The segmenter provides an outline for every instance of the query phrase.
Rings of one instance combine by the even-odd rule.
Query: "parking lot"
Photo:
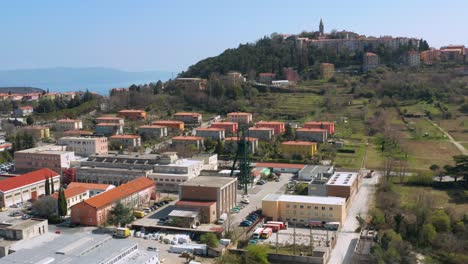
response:
[[[14,163],[10,162],[5,162],[7,163],[0,164],[0,174],[8,173],[14,171]]]

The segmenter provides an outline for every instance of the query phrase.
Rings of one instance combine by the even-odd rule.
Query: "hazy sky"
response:
[[[449,44],[468,44],[468,23],[466,19],[468,8],[468,0],[437,1],[433,0],[333,0],[275,1],[239,0],[235,1],[213,0],[168,0],[164,1],[152,0],[145,1],[135,0],[29,0],[6,0],[0,2],[0,69],[42,68],[47,67],[88,67],[101,66],[133,71],[154,70],[181,71],[201,59],[218,54],[228,48],[237,47],[239,43],[252,42],[270,33],[298,33],[304,30],[317,30],[320,17],[324,19],[325,31],[346,29],[368,35],[412,36],[427,39],[430,45],[436,47]]]

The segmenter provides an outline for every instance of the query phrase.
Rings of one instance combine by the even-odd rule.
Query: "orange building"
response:
[[[122,110],[118,112],[118,116],[132,120],[144,120],[147,118],[147,114],[145,111],[141,110]]]
[[[212,124],[211,122],[211,127],[214,128],[219,128],[226,129],[224,130],[228,133],[232,133],[233,134],[237,133],[238,127],[238,123],[236,122],[213,122]]]
[[[78,224],[92,226],[101,226],[106,223],[110,212],[117,203],[120,202],[126,207],[134,209],[148,204],[155,189],[155,185],[153,181],[145,177],[141,177],[139,178],[92,197],[77,204],[71,208],[71,218],[73,223]]]
[[[256,127],[260,127],[273,128],[274,130],[275,135],[279,135],[284,133],[285,131],[285,126],[284,122],[274,121],[261,121],[256,123]]]
[[[241,112],[233,112],[227,114],[227,120],[230,122],[236,122],[242,124],[248,124],[252,122],[253,120],[252,115],[251,113]]]
[[[308,122],[304,123],[304,128],[315,129],[323,129],[327,130],[328,134],[330,134],[330,135],[335,133],[335,125],[333,122],[317,121],[310,121],[312,122]]]
[[[166,120],[163,120],[159,121],[155,121],[151,123],[154,125],[158,125],[167,127],[169,130],[174,131],[184,131],[184,122],[180,121]]]

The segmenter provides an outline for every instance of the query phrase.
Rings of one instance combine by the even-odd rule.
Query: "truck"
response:
[[[268,221],[267,224],[275,224],[280,226],[280,229],[285,229],[285,225],[284,222],[276,221]]]
[[[223,213],[219,218],[217,221],[217,224],[221,224],[219,225],[225,224],[223,223],[227,220],[228,216],[227,213]]]
[[[141,211],[134,211],[133,214],[136,218],[143,218],[145,216],[145,212]]]
[[[113,236],[119,238],[126,238],[130,236],[130,230],[127,228],[116,228],[114,231]]]
[[[262,228],[257,228],[252,235],[252,239],[258,239],[260,238],[262,233],[264,229]]]
[[[324,228],[330,230],[337,230],[339,229],[340,223],[338,222],[328,222],[324,224]]]
[[[311,228],[322,228],[324,226],[325,222],[321,221],[310,221],[307,223],[307,227],[308,226]]]
[[[279,232],[277,231],[281,230],[281,226],[278,224],[274,224],[266,223],[268,224],[264,225],[264,227],[272,229],[273,232]]]
[[[271,228],[267,228],[263,229],[263,230],[261,234],[261,238],[263,239],[267,239],[272,235],[273,231]]]

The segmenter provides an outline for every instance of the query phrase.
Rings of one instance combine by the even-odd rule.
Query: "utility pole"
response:
[[[314,242],[312,230],[312,228],[310,228],[310,250],[311,256],[313,256]]]
[[[295,257],[296,253],[296,220],[294,220],[294,224],[293,237],[293,254]]]
[[[278,243],[279,229],[276,233],[276,254],[278,254]]]

